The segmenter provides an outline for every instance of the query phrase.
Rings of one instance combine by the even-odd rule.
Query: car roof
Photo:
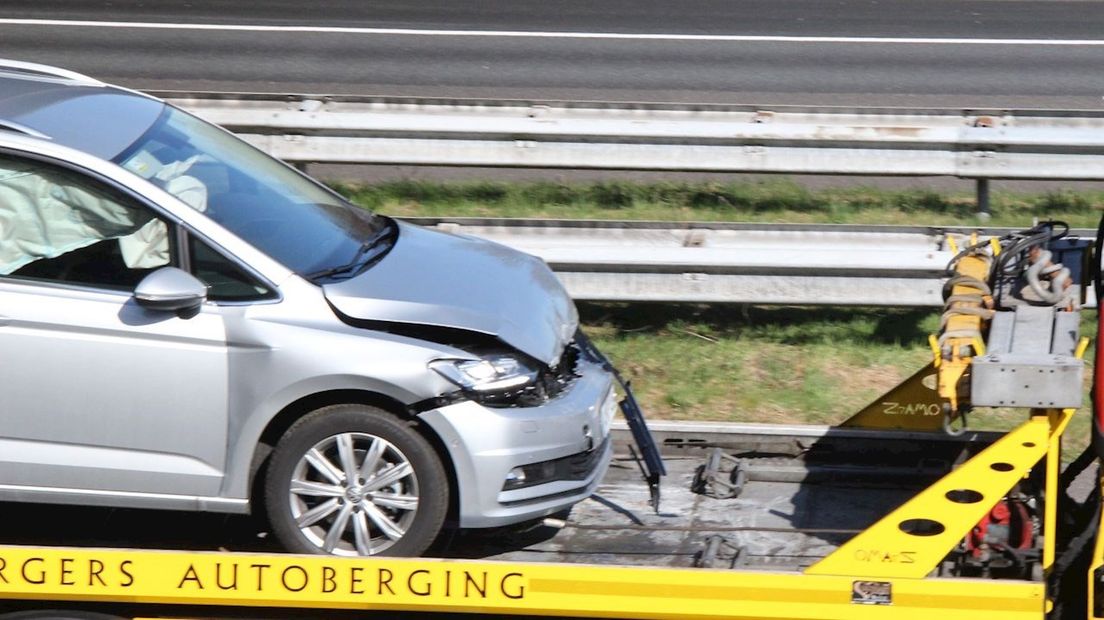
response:
[[[109,160],[131,145],[155,123],[165,108],[163,102],[136,92],[105,84],[78,74],[47,66],[0,59],[0,128],[46,138],[63,145]]]

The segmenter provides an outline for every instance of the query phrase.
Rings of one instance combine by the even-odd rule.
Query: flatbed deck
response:
[[[690,487],[702,458],[681,457],[666,459],[669,474],[664,482],[661,508],[657,514],[650,506],[648,493],[633,462],[621,458],[613,464],[597,494],[576,506],[564,519],[562,528],[546,525],[519,532],[468,532],[453,551],[460,557],[527,562],[558,562],[615,565],[693,567],[710,536],[717,535],[743,550],[740,568],[800,569],[832,552],[838,545],[909,498],[918,489],[831,483],[749,482],[737,499],[718,499],[692,493]]]
[[[968,620],[998,609],[1009,618],[1039,619],[1044,615],[1046,587],[1040,578],[966,579],[941,570],[901,579],[886,575],[882,564],[817,574],[818,562],[845,544],[853,547],[881,519],[1001,437],[993,433],[946,434],[762,425],[675,424],[658,422],[651,425],[668,467],[659,512],[653,510],[646,482],[631,457],[617,457],[597,493],[568,512],[530,524],[494,530],[460,531],[441,539],[429,553],[439,559],[341,558],[285,555],[252,517],[61,506],[6,505],[0,553],[8,582],[0,582],[1,611],[60,606],[134,616],[214,617],[279,617],[309,608],[389,612],[515,614],[543,616],[673,618],[768,617],[850,620],[858,610],[876,606],[881,617],[926,617],[937,610],[948,620]],[[725,455],[715,484],[701,488],[699,469],[718,447]],[[735,497],[717,497],[737,464],[741,489]],[[627,456],[629,443],[623,428],[615,439],[615,452]],[[115,571],[105,584],[97,577],[104,566]]]
[[[663,481],[660,511],[651,509],[647,486],[628,454],[627,439],[619,431],[617,456],[597,493],[567,513],[525,526],[459,532],[439,542],[431,554],[443,558],[689,568],[696,566],[799,571],[823,557],[945,473],[955,460],[988,444],[996,435],[979,433],[964,437],[828,429],[819,427],[718,424],[687,425],[661,422],[653,424],[669,472]],[[140,548],[199,551],[280,552],[260,521],[254,517],[85,507],[4,504],[5,525],[0,544]],[[737,498],[720,499],[692,492],[690,486],[712,447],[722,447],[727,454],[741,457],[747,468],[748,480]],[[711,535],[723,538],[716,558],[700,558]],[[736,548],[742,548],[738,561],[731,561]]]

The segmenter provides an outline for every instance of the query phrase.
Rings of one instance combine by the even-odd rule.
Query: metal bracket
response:
[[[694,554],[692,567],[709,569],[722,568],[734,569],[746,564],[745,547],[731,542],[719,535],[712,535],[707,538],[703,544],[703,548]]]
[[[710,453],[705,462],[698,467],[691,485],[691,492],[719,499],[735,498],[741,493],[748,478],[747,465],[743,460],[730,456],[720,448],[714,448]],[[724,466],[731,463],[731,469]]]

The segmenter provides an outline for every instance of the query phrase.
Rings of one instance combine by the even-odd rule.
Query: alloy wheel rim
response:
[[[417,513],[419,497],[418,481],[410,461],[395,445],[380,437],[371,434],[349,432],[330,436],[318,442],[301,457],[292,472],[289,490],[291,513],[295,523],[305,538],[324,552],[337,555],[362,556],[379,554],[392,546],[406,534]]]

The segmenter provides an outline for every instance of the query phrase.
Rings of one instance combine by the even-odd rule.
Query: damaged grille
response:
[[[507,393],[484,397],[483,401],[485,405],[503,407],[529,407],[538,406],[556,398],[569,389],[579,377],[578,368],[581,353],[577,343],[573,342],[566,346],[563,353],[554,368],[542,368],[536,380],[522,389]]]

